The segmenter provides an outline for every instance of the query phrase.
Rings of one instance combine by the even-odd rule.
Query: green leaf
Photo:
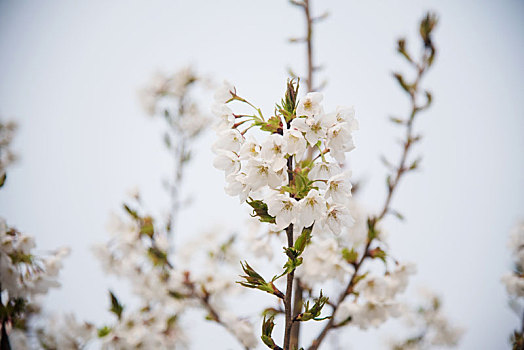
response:
[[[260,200],[252,200],[247,202],[253,209],[253,217],[258,217],[260,222],[276,223],[275,218],[268,214],[268,209],[267,204]]]
[[[100,338],[102,338],[106,336],[110,333],[112,329],[111,328],[107,326],[103,326],[97,330],[98,336]]]
[[[404,90],[409,93],[411,93],[412,89],[412,86],[405,81],[403,77],[400,73],[393,73],[393,75],[396,79],[399,84],[402,88]]]
[[[149,237],[153,237],[154,233],[154,225],[153,220],[151,217],[147,217],[143,219],[140,228],[140,233],[141,235],[145,235]]]
[[[123,305],[119,302],[117,298],[112,291],[109,291],[110,296],[111,304],[110,312],[115,313],[113,314],[117,315],[118,319],[121,319],[121,316],[124,309]]]
[[[284,99],[283,98],[281,102],[281,106],[277,105],[277,109],[282,113],[286,121],[286,123],[290,123],[295,117],[295,112],[298,100],[299,78],[295,83],[294,79],[289,80],[288,78],[286,91]]]
[[[274,116],[270,118],[269,119],[266,123],[262,123],[261,130],[263,131],[267,131],[273,133],[282,133],[283,128],[283,124],[280,118],[276,116]]]
[[[345,260],[349,263],[351,264],[355,264],[358,260],[358,252],[356,252],[352,247],[350,251],[348,248],[344,248],[342,251],[342,255]]]
[[[264,317],[264,319],[262,325],[262,334],[261,338],[265,345],[269,347],[270,349],[274,349],[275,347],[275,343],[273,339],[272,340],[272,335],[273,329],[275,325],[274,320],[274,316],[270,316],[269,318]]]
[[[298,255],[302,254],[305,248],[309,243],[311,240],[312,227],[304,228],[302,231],[300,235],[295,242],[294,247],[295,249],[298,253]]]
[[[312,319],[318,321],[323,320],[330,317],[318,318],[324,306],[327,302],[329,298],[322,295],[322,289],[318,298],[314,299],[314,304],[310,309],[308,300],[304,305],[304,309],[305,311],[297,316],[297,321],[308,321]]]
[[[274,280],[267,283],[264,278],[259,274],[245,261],[240,263],[245,274],[240,276],[245,281],[239,281],[235,282],[245,287],[249,288],[258,289],[274,295],[282,299],[284,298],[284,295],[273,283]]]
[[[139,220],[140,218],[135,210],[131,209],[128,205],[124,203],[123,206],[123,207],[128,214],[133,218],[136,220]]]
[[[168,262],[167,257],[167,253],[154,246],[155,247],[150,247],[148,250],[148,256],[153,263],[154,266],[162,266],[167,265]]]

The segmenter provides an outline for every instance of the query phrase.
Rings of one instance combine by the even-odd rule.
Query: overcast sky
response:
[[[304,32],[300,12],[285,1],[61,1],[0,1],[0,117],[17,121],[20,127],[13,148],[21,159],[9,172],[9,182],[0,194],[0,213],[9,223],[35,236],[40,250],[66,245],[73,249],[62,275],[63,289],[50,293],[48,308],[74,312],[86,320],[106,320],[108,278],[104,277],[89,247],[108,238],[105,228],[109,213],[117,209],[129,188],[138,185],[149,202],[163,201],[159,181],[170,169],[169,160],[162,147],[158,124],[145,116],[136,94],[155,70],[173,71],[191,62],[198,71],[233,82],[241,92],[269,111],[279,98],[286,80],[286,67],[302,73],[305,58],[303,46],[287,44],[286,39]],[[379,161],[380,154],[398,155],[395,140],[402,132],[387,121],[389,114],[405,115],[408,104],[391,77],[391,71],[405,68],[395,52],[395,39],[405,34],[412,43],[417,39],[417,23],[426,10],[434,9],[441,17],[435,41],[439,50],[437,62],[424,84],[434,93],[435,106],[421,117],[417,127],[425,137],[416,152],[424,156],[420,172],[410,175],[402,184],[393,205],[407,217],[406,221],[387,220],[394,256],[418,263],[418,274],[412,285],[434,288],[444,298],[445,310],[452,320],[468,329],[460,349],[508,349],[507,339],[519,321],[509,309],[500,276],[511,267],[505,241],[512,226],[524,216],[524,19],[524,1],[386,0],[350,1],[316,0],[315,12],[329,11],[331,16],[317,27],[316,60],[325,67],[317,79],[327,78],[325,103],[329,110],[339,104],[355,105],[360,126],[351,160],[354,176],[365,181],[361,199],[369,208],[378,208],[384,197],[384,170]],[[194,196],[194,204],[184,215],[202,220],[181,220],[180,231],[193,235],[214,225],[238,210],[238,201],[223,194],[223,175],[211,167],[212,132],[201,137],[184,191]]]

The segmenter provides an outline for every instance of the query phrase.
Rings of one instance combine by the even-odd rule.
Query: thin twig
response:
[[[395,170],[394,179],[388,183],[388,192],[381,211],[377,216],[369,218],[370,230],[375,230],[377,225],[391,209],[391,201],[401,179],[408,169],[406,163],[409,152],[414,142],[413,129],[413,125],[416,114],[419,110],[416,102],[416,98],[418,90],[418,85],[428,67],[424,64],[418,66],[416,79],[413,85],[413,89],[410,93],[411,110],[409,118],[406,123],[406,139],[404,142],[402,152],[399,163]],[[340,305],[348,295],[352,294],[354,287],[358,281],[357,277],[360,269],[366,259],[370,257],[369,251],[370,247],[374,240],[374,236],[370,239],[368,238],[363,254],[355,265],[355,269],[346,287],[342,292],[333,308],[332,316],[317,337],[313,341],[308,350],[317,350],[320,345],[330,330],[338,327],[334,322],[334,316]],[[426,62],[426,55],[424,55],[422,62]]]

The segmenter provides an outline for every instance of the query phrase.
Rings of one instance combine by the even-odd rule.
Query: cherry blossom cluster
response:
[[[322,104],[323,94],[316,92],[309,93],[298,101],[297,97],[298,87],[291,82],[288,87],[285,99],[275,108],[275,115],[266,120],[259,109],[253,106],[254,114],[235,114],[227,104],[237,101],[251,105],[248,101],[237,95],[235,88],[226,83],[215,95],[215,104],[213,110],[218,119],[216,129],[218,138],[212,147],[216,157],[214,163],[215,167],[224,171],[227,183],[226,192],[231,195],[238,195],[242,203],[247,200],[252,206],[256,205],[253,200],[261,200],[267,207],[268,220],[275,223],[277,229],[282,230],[293,224],[297,233],[315,223],[315,230],[329,230],[336,234],[341,232],[342,227],[351,225],[352,221],[348,206],[348,200],[351,196],[351,185],[348,180],[350,173],[342,170],[341,164],[345,158],[345,153],[354,149],[352,133],[358,126],[353,107],[338,107],[335,112],[325,113]],[[262,132],[262,141],[258,141],[254,128]]]
[[[9,146],[13,139],[16,128],[17,127],[15,123],[10,121],[4,122],[0,120],[0,186],[2,186],[5,180],[5,170],[16,158],[12,151],[10,150]]]
[[[392,342],[391,350],[424,350],[434,348],[452,348],[457,346],[464,332],[463,328],[453,325],[448,319],[442,309],[442,303],[440,298],[432,292],[424,288],[419,291],[423,299],[421,303],[415,307],[412,305],[403,305],[403,317],[406,327],[410,329],[409,334],[405,339],[401,341],[397,340]]]
[[[46,294],[50,288],[55,288],[59,286],[58,277],[59,272],[62,267],[62,259],[69,254],[69,249],[62,248],[45,256],[39,256],[34,253],[35,242],[33,237],[22,233],[13,228],[7,226],[6,221],[0,218],[0,272],[2,293],[7,293],[8,299],[31,299],[37,295]]]
[[[222,237],[217,229],[184,243],[184,249],[177,255],[170,254],[167,231],[151,217],[140,213],[138,201],[124,206],[128,219],[113,215],[108,229],[112,234],[112,239],[106,243],[95,247],[95,253],[103,265],[103,269],[109,273],[129,281],[141,304],[139,308],[130,310],[114,306],[111,311],[119,310],[117,322],[99,329],[101,344],[104,349],[124,349],[135,348],[139,346],[147,348],[169,348],[188,343],[179,320],[189,308],[202,308],[202,300],[212,320],[221,324],[242,343],[250,349],[257,340],[251,323],[229,312],[225,306],[225,298],[242,290],[233,283],[235,272],[229,265],[238,263],[234,236],[221,241]],[[121,305],[112,293],[113,304]]]
[[[514,349],[519,349],[524,347],[524,319],[521,318],[524,311],[524,221],[520,221],[513,229],[510,235],[508,243],[508,247],[511,253],[513,260],[513,271],[507,273],[502,276],[501,281],[505,286],[510,299],[509,305],[520,320],[521,324],[514,330],[511,336],[511,342]]]
[[[179,70],[173,74],[169,74],[157,72],[151,79],[147,86],[140,90],[139,97],[146,112],[152,116],[160,115],[166,119],[172,128],[188,137],[193,137],[202,131],[208,123],[207,113],[203,113],[196,102],[188,98],[191,91],[197,84],[206,83],[205,78],[199,76],[192,68],[188,66]]]
[[[91,340],[91,339],[95,337],[96,329],[94,325],[90,323],[78,321],[74,314],[64,314],[62,315],[55,315],[45,318],[40,326],[36,327],[36,332],[38,341],[43,349],[84,349]],[[31,349],[28,342],[26,347],[20,346],[20,342],[17,342],[18,346],[17,349]]]
[[[510,273],[506,273],[502,278],[502,281],[506,287],[508,294],[512,297],[519,298],[524,297],[524,222],[522,222],[514,228],[511,234],[508,246],[514,259],[515,267],[514,271]]]
[[[355,290],[357,297],[353,300],[348,299],[341,303],[335,315],[335,320],[337,324],[341,325],[350,321],[354,325],[364,330],[370,327],[378,327],[391,317],[398,317],[401,313],[401,305],[394,299],[398,294],[404,292],[407,286],[409,276],[415,273],[417,268],[412,264],[399,264],[393,272],[383,275],[373,275],[366,277],[356,285]]]
[[[58,276],[63,264],[63,260],[69,253],[69,248],[61,248],[54,251],[42,254],[37,254],[35,241],[34,237],[23,233],[7,224],[5,219],[0,218],[0,306],[2,347],[10,348],[10,344],[17,349],[29,349],[30,345],[27,335],[32,329],[32,319],[40,314],[39,297],[47,294],[50,289],[59,287]],[[6,168],[15,158],[9,147],[14,135],[15,124],[10,122],[0,122],[0,188],[5,184],[6,176]]]

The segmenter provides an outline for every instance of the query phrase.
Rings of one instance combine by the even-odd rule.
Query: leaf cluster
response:
[[[279,298],[284,299],[284,294],[275,286],[273,282],[278,278],[276,276],[273,280],[267,283],[264,278],[259,274],[245,261],[240,263],[245,274],[246,275],[240,276],[245,281],[236,281],[241,285],[248,288],[258,289],[268,293],[276,296]]]

